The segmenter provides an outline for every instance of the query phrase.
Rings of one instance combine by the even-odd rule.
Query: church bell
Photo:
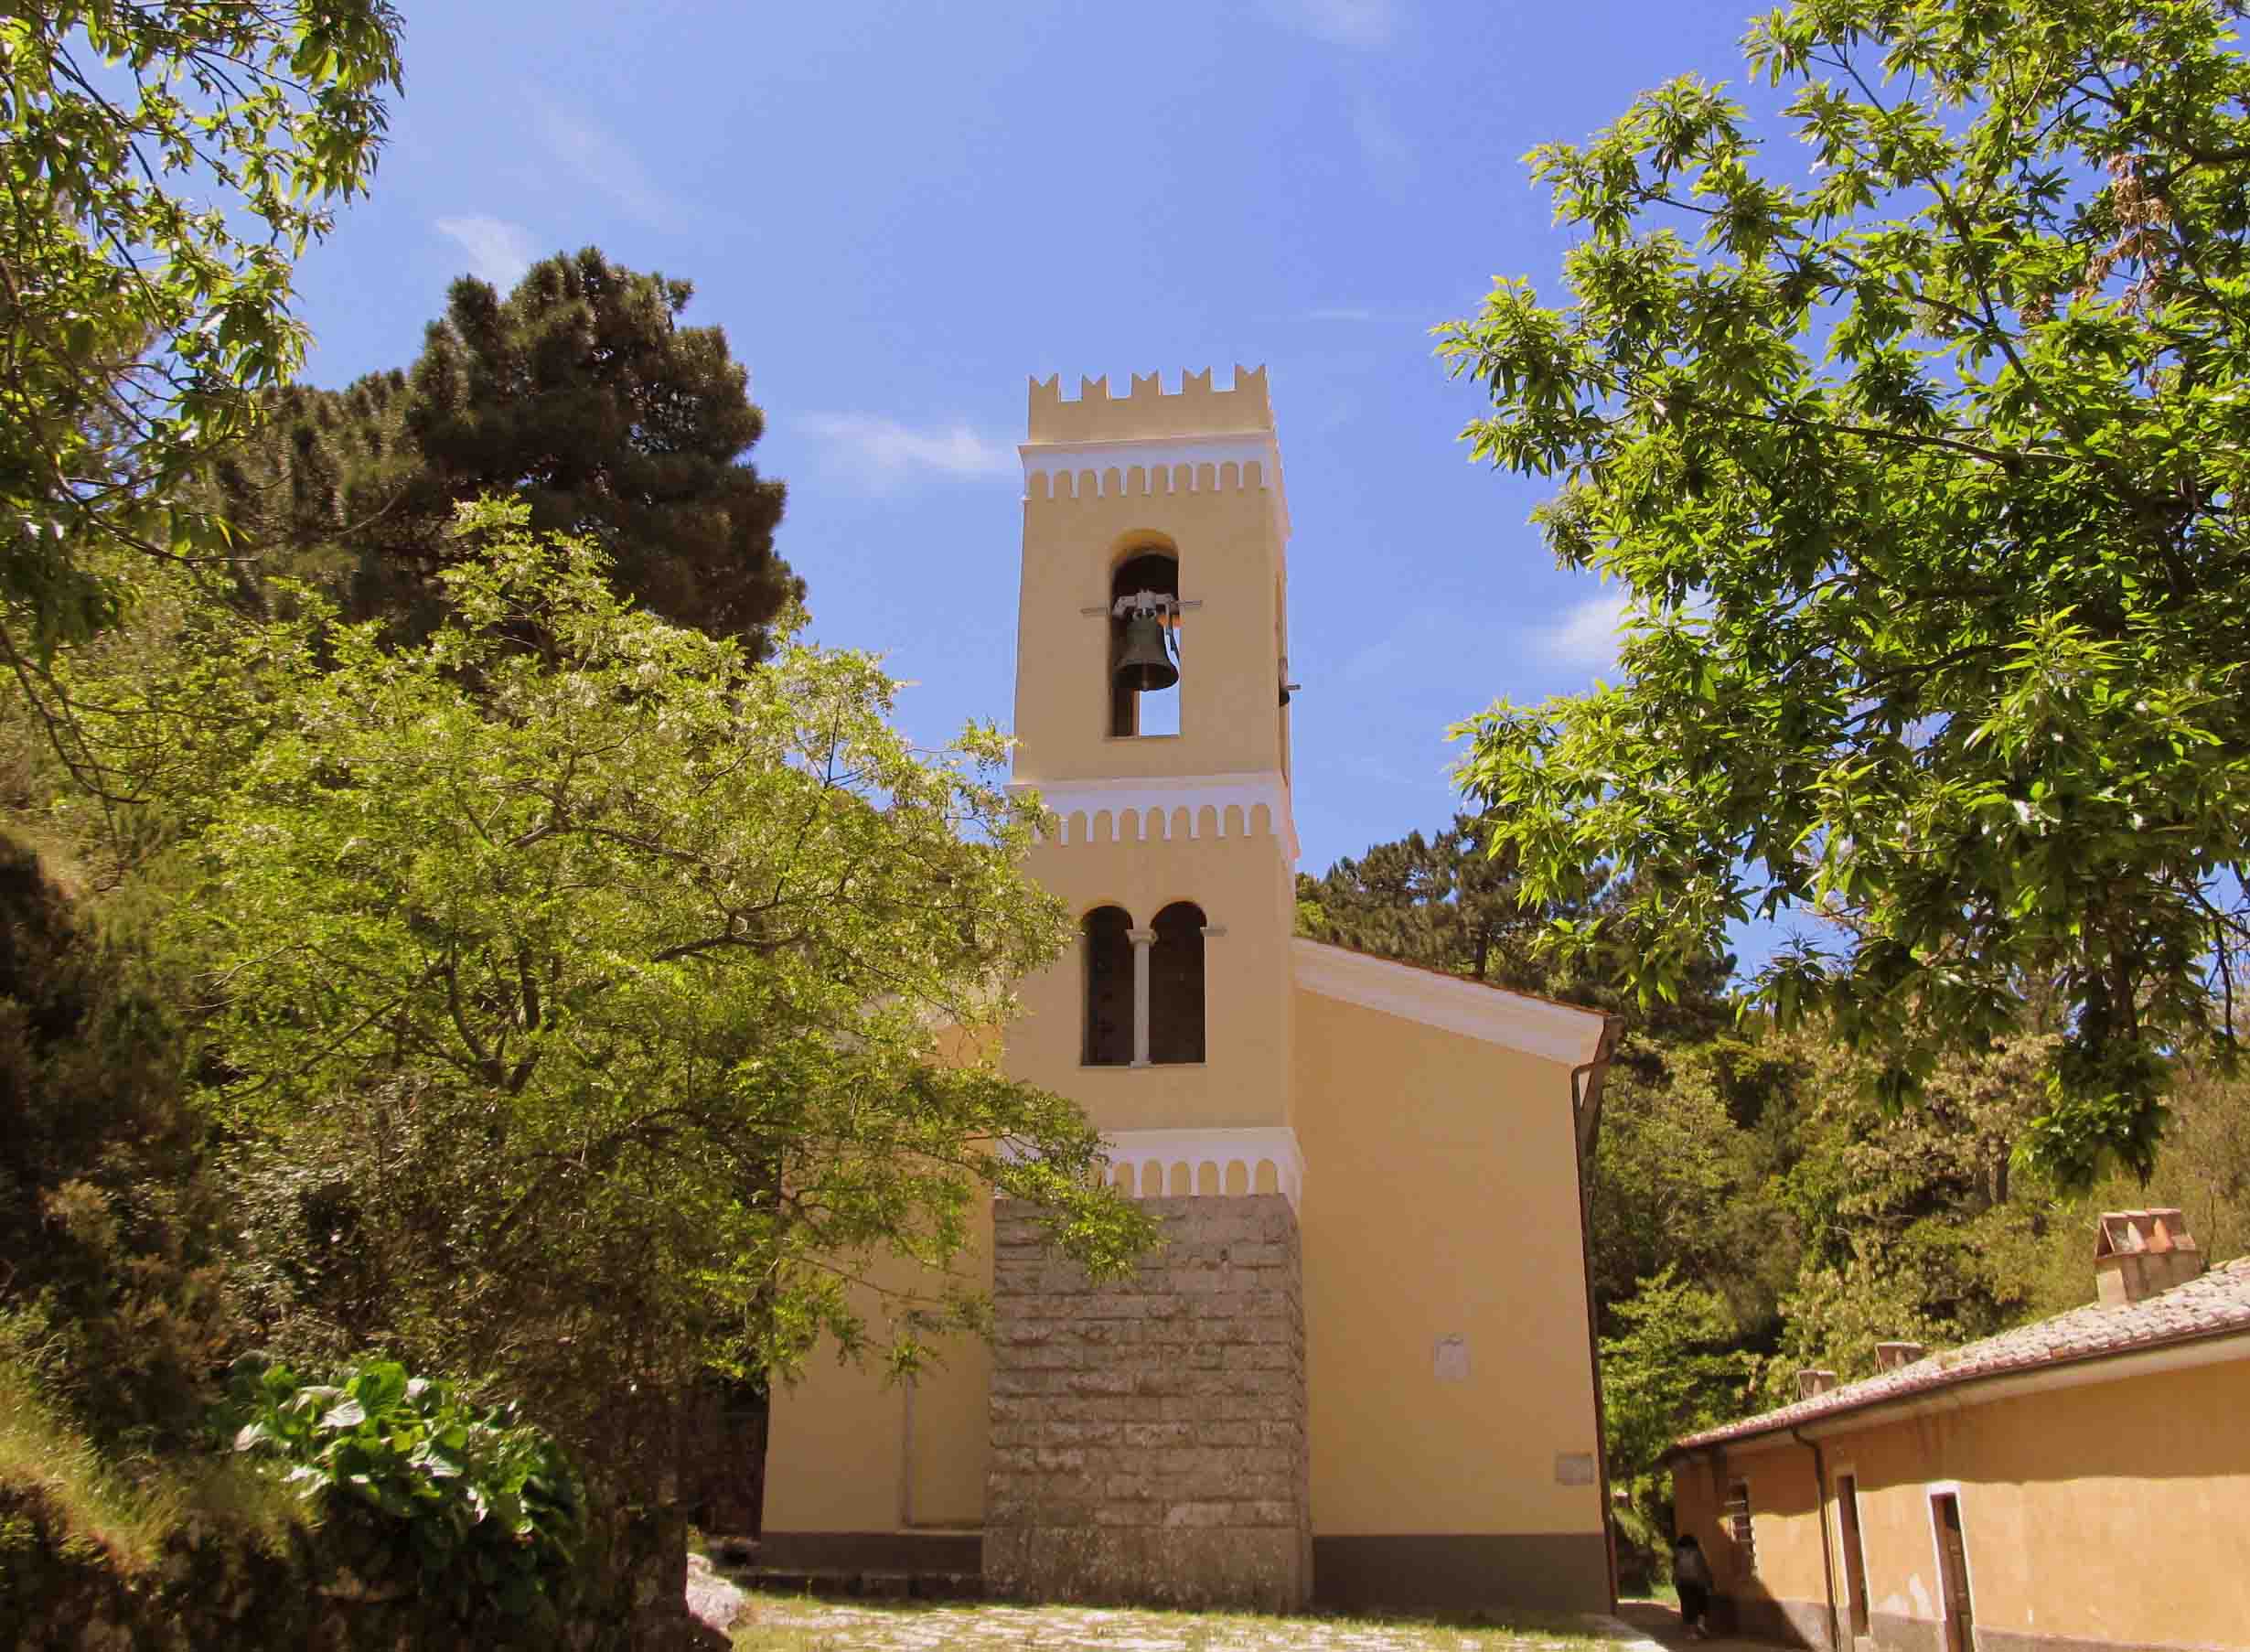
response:
[[[1129,619],[1115,674],[1118,686],[1142,693],[1172,688],[1180,679],[1166,645],[1163,619],[1152,614],[1140,614]]]

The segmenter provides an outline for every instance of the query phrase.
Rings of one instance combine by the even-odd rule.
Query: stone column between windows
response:
[[[1152,928],[1128,929],[1127,936],[1133,948],[1133,1037],[1131,1067],[1140,1067],[1150,1066],[1151,1029],[1150,1002],[1151,982],[1151,948],[1156,935]]]

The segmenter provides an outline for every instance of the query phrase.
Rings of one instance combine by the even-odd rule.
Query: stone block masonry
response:
[[[983,1566],[987,1591],[1008,1598],[1290,1611],[1308,1604],[1312,1582],[1306,1372],[1300,1242],[1295,1214],[1283,1196],[1156,1197],[1142,1202],[1162,1221],[1162,1241],[1130,1279],[1093,1286],[1079,1269],[1047,1253],[1035,1218],[1010,1200],[996,1207],[993,1297],[995,1327]]]

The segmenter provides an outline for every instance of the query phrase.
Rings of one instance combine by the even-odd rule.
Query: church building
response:
[[[1007,1030],[1006,1069],[1078,1101],[1109,1143],[1109,1175],[1162,1218],[1166,1240],[1131,1281],[1096,1287],[1039,1246],[1034,1223],[1000,1200],[972,1264],[993,1295],[995,1328],[906,1384],[820,1357],[773,1398],[762,1561],[768,1568],[902,1574],[970,1572],[1006,1597],[1264,1606],[1607,1609],[1612,1592],[1587,1278],[1583,1191],[1612,1032],[1602,1014],[1295,937],[1287,497],[1265,371],[1238,369],[1229,390],[1203,371],[1167,394],[1152,373],[1118,398],[1098,379],[1067,400],[1055,379],[1032,382],[1024,469],[1013,777],[1055,815],[1030,869],[1077,915],[1080,944],[1021,992],[1026,1014]]]

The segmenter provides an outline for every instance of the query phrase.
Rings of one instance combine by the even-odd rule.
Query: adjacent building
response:
[[[1713,1618],[1722,1629],[1843,1652],[2151,1652],[2250,1648],[2250,1257],[2208,1272],[2180,1210],[2156,1209],[2105,1214],[2097,1244],[2095,1303],[1933,1357],[1908,1344],[1883,1345],[1876,1377],[1839,1387],[1827,1371],[1801,1374],[1802,1399],[1788,1407],[1680,1440],[1670,1454],[1679,1530],[1698,1535],[1718,1580]]]
[[[1110,1175],[1162,1218],[1167,1242],[1130,1283],[1097,1289],[1042,1251],[1024,1215],[1002,1203],[970,1267],[993,1292],[997,1332],[907,1386],[824,1362],[774,1397],[764,1544],[768,1565],[819,1571],[980,1572],[993,1592],[1038,1597],[1219,1603],[1606,1607],[1612,1596],[1585,1263],[1582,1182],[1612,1034],[1602,1015],[1295,938],[1287,497],[1265,371],[1238,370],[1229,390],[1197,373],[1167,394],[1152,374],[1116,397],[1098,380],[1067,400],[1055,379],[1031,385],[1016,649],[1015,775],[1055,816],[1031,869],[1077,917],[1078,947],[1022,992],[1027,1014],[1008,1032],[1007,1070],[1077,1100],[1109,1142]]]

